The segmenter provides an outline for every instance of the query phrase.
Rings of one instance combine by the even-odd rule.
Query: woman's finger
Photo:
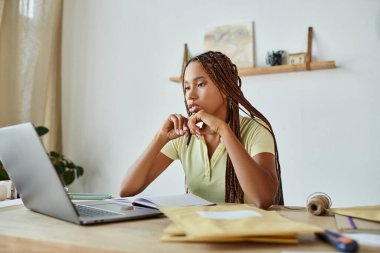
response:
[[[183,134],[187,136],[189,132],[189,129],[187,125],[188,125],[188,118],[184,117],[183,116],[183,121],[182,128]]]
[[[176,134],[178,134],[178,130],[177,132],[178,126],[178,119],[176,115],[177,114],[171,114],[169,117],[169,122],[170,120],[173,124],[173,129]]]
[[[187,127],[183,127],[187,125],[187,118],[180,114],[171,114],[169,118],[172,123],[173,121],[173,129],[177,135],[184,135],[186,131]]]
[[[180,114],[175,115],[177,116],[178,120],[178,129],[177,127],[178,134],[183,135],[184,133],[183,131],[184,117]]]
[[[196,125],[198,124],[197,123],[201,122],[201,119],[197,116],[197,112],[196,114],[191,115],[188,121],[188,126],[191,134],[193,134],[199,137],[201,135],[200,131],[200,127]]]

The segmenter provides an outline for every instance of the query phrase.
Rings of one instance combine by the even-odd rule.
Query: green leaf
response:
[[[65,165],[61,162],[59,162],[55,167],[57,171],[58,174],[63,174],[65,171]]]
[[[10,179],[7,173],[1,163],[0,161],[0,181],[4,180],[8,180]]]
[[[39,127],[35,127],[36,131],[39,136],[42,136],[49,132],[49,129],[43,126],[37,126]]]
[[[76,168],[77,172],[76,170],[77,174],[77,178],[78,178],[84,174],[84,170],[81,166],[77,166]]]
[[[60,155],[59,153],[54,151],[50,151],[50,156],[55,157],[53,158],[57,158],[61,156]]]
[[[75,169],[76,167],[76,165],[72,162],[68,162],[67,165],[67,167],[71,169]]]
[[[75,179],[75,175],[74,171],[70,170],[72,171],[65,171],[64,176],[63,174],[64,182],[65,186],[67,186],[71,184]]]

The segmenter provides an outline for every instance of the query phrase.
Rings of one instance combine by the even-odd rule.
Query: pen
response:
[[[338,233],[335,233],[331,231],[325,229],[324,233],[316,233],[317,237],[321,240],[331,245],[337,249],[342,252],[357,252],[358,248],[358,243],[354,240],[350,238],[346,237]]]
[[[189,134],[187,138],[186,146],[186,150],[187,150],[191,140],[192,135],[189,130]],[[191,113],[189,116],[190,116],[193,114]]]
[[[186,144],[186,151],[188,149],[189,143],[190,143],[192,134],[190,133],[189,133]]]

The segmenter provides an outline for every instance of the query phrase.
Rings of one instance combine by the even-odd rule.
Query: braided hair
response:
[[[255,108],[251,104],[244,96],[241,90],[241,82],[236,65],[232,63],[230,59],[221,52],[209,51],[190,59],[183,68],[182,77],[182,84],[185,97],[184,81],[184,74],[187,67],[191,62],[198,62],[206,72],[209,77],[222,93],[227,96],[228,104],[228,115],[229,125],[233,132],[241,143],[240,127],[239,110],[241,110],[250,117],[269,131],[273,137],[275,149],[276,173],[279,181],[279,185],[274,203],[282,205],[284,204],[282,191],[281,172],[276,139],[269,121]],[[244,203],[244,193],[237,178],[232,162],[228,154],[227,155],[227,159],[225,179],[225,202],[230,203]],[[185,103],[188,115],[190,116],[190,112],[185,98]],[[262,120],[266,125],[262,124],[258,119]]]

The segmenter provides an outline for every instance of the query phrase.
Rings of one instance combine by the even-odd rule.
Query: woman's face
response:
[[[198,112],[199,110],[203,110],[208,113],[212,114],[224,120],[228,119],[227,118],[227,103],[226,96],[221,93],[217,87],[211,80],[207,74],[203,69],[199,62],[193,60],[187,67],[184,76],[184,81],[185,97],[191,114]]]

